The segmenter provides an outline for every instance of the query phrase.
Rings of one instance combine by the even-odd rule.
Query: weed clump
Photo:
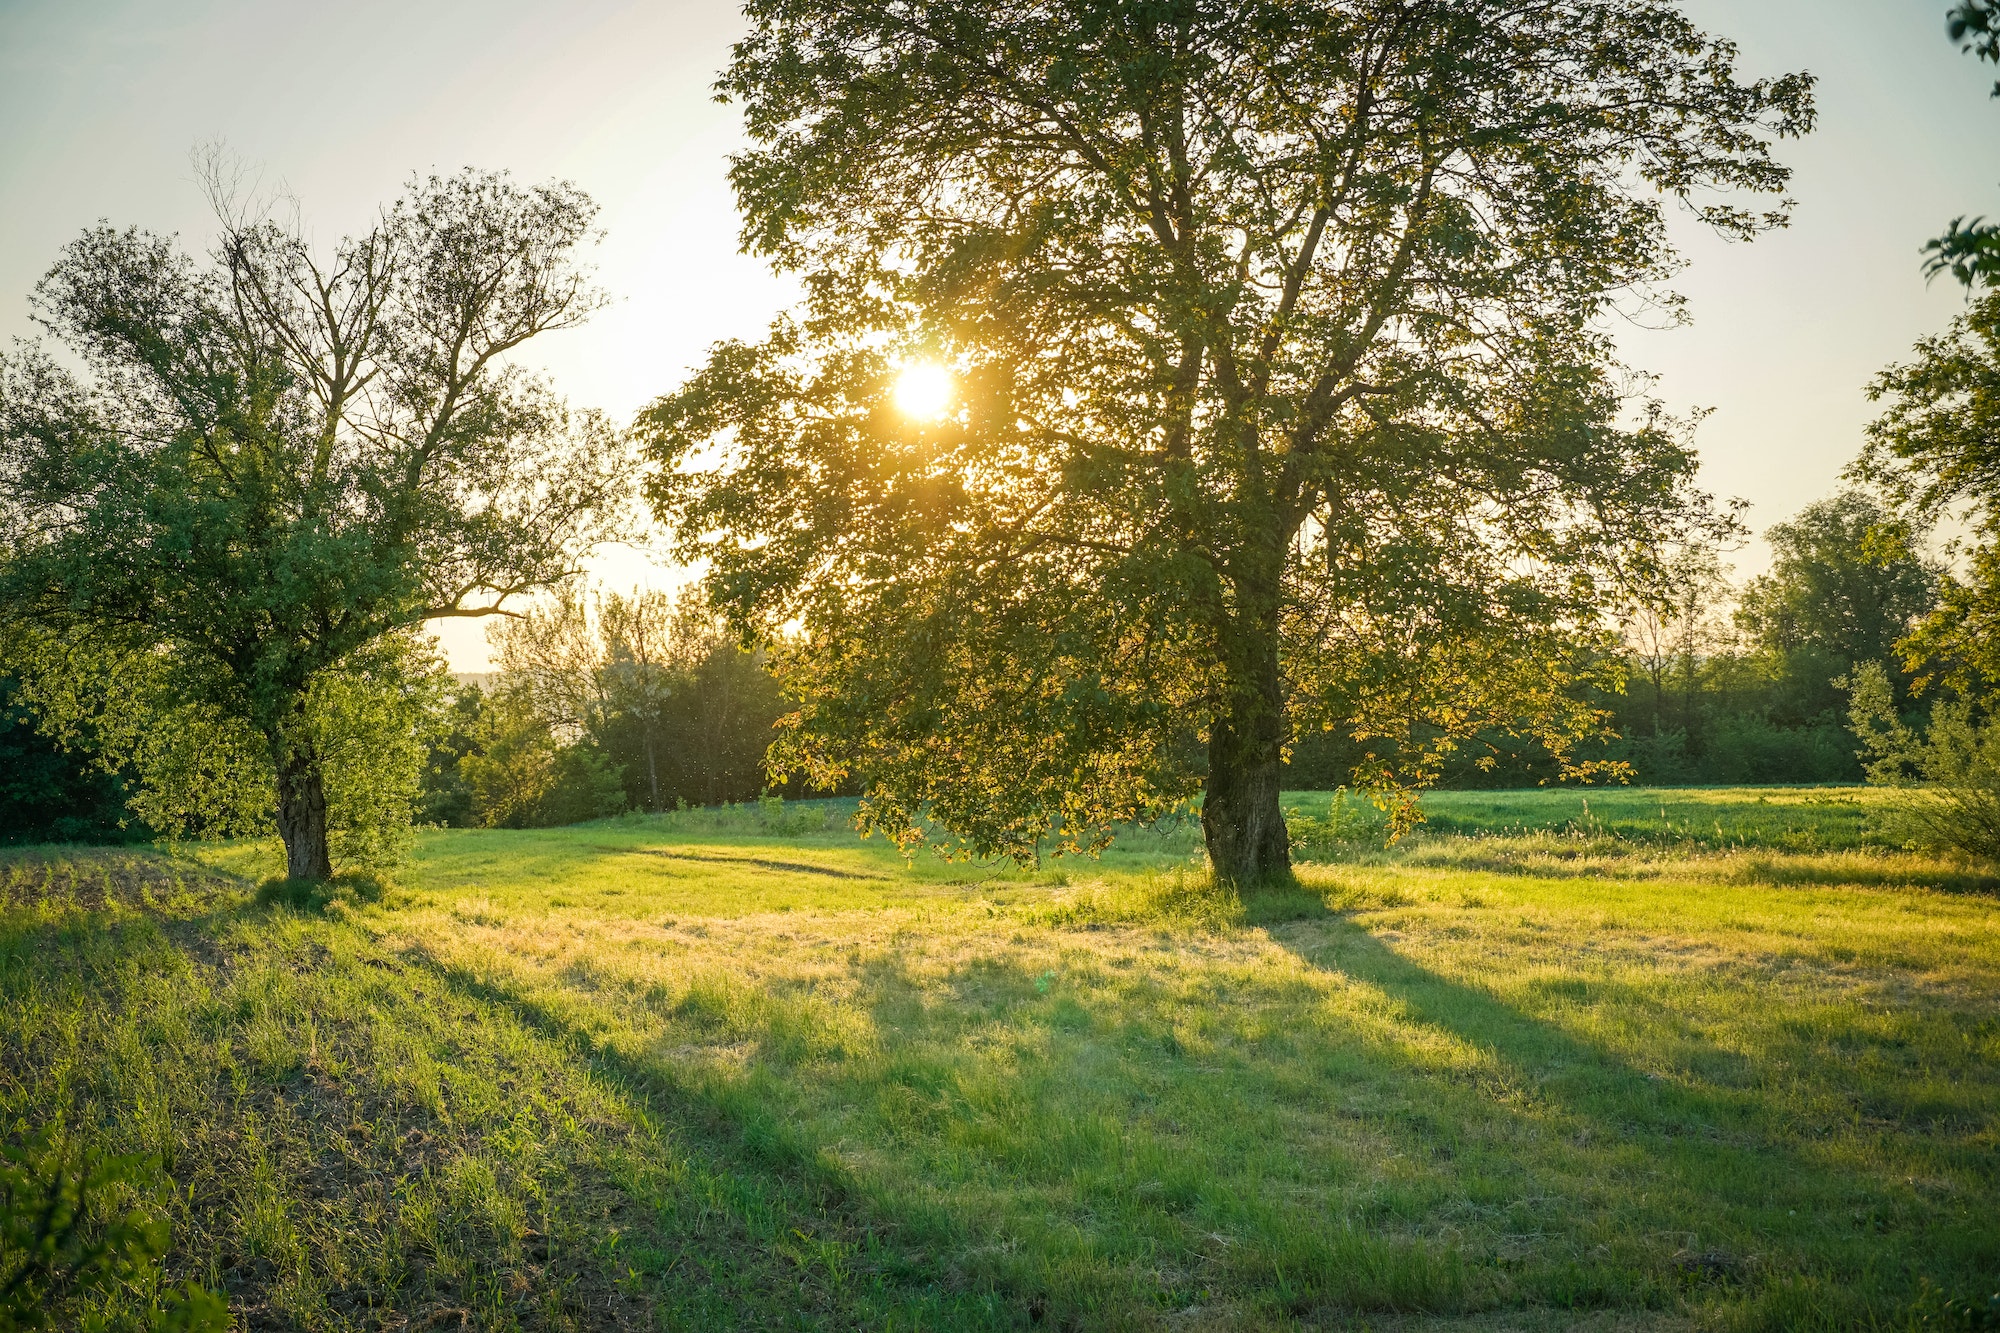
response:
[[[1284,815],[1293,855],[1304,859],[1326,856],[1358,848],[1379,848],[1385,845],[1390,831],[1390,816],[1388,810],[1361,794],[1342,787],[1333,792],[1325,817],[1314,816],[1298,806],[1286,808]]]

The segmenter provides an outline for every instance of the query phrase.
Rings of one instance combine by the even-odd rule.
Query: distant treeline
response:
[[[770,785],[763,758],[785,704],[764,658],[739,647],[696,593],[675,602],[661,592],[559,598],[496,627],[490,635],[500,670],[483,685],[459,684],[448,699],[448,724],[435,736],[425,773],[420,819],[444,825],[519,827],[564,824],[632,809],[649,811],[754,799]]]
[[[1851,490],[1814,504],[1767,532],[1774,558],[1770,571],[1739,585],[1731,582],[1721,551],[1687,548],[1674,561],[1674,597],[1623,627],[1623,691],[1592,689],[1587,697],[1605,713],[1606,735],[1577,757],[1624,761],[1635,782],[1650,785],[1845,783],[1864,780],[1857,739],[1849,726],[1846,676],[1858,663],[1881,662],[1889,669],[1901,705],[1917,721],[1927,705],[1897,666],[1896,644],[1937,604],[1940,570],[1904,542],[1885,546],[1884,534],[1896,531],[1891,518],[1871,497]],[[1453,753],[1438,785],[1465,789],[1533,786],[1560,776],[1552,756],[1501,731]],[[1367,747],[1335,734],[1297,738],[1288,781],[1301,788],[1344,784]]]

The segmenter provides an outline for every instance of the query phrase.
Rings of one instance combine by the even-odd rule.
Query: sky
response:
[[[733,4],[616,0],[320,0],[0,0],[0,343],[33,333],[26,296],[66,242],[99,219],[173,233],[200,249],[213,230],[189,162],[195,146],[218,142],[297,199],[314,234],[328,242],[363,228],[414,172],[503,167],[523,179],[568,178],[598,200],[605,237],[594,258],[615,303],[584,328],[539,339],[530,356],[571,400],[624,418],[680,381],[717,339],[756,336],[796,292],[738,249],[726,158],[743,144],[735,109],[715,103],[710,88],[742,23]],[[1917,250],[1956,215],[2000,212],[2000,105],[1987,98],[1996,70],[1958,53],[1943,35],[1944,0],[1683,0],[1694,20],[1739,44],[1745,75],[1817,74],[1820,128],[1779,152],[1795,169],[1793,226],[1749,244],[1725,242],[1684,220],[1675,229],[1688,266],[1674,285],[1689,299],[1689,327],[1617,329],[1624,359],[1659,378],[1654,392],[1674,410],[1711,409],[1698,436],[1707,488],[1749,501],[1748,521],[1759,532],[1835,489],[1873,414],[1866,384],[1964,306],[1956,283],[1924,281]],[[615,585],[672,586],[678,575],[637,550],[602,555],[596,573]],[[457,670],[489,665],[478,622],[446,623],[442,640]],[[1769,558],[1758,541],[1735,557],[1739,574],[1755,574]]]

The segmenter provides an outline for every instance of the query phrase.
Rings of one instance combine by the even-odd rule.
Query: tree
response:
[[[626,807],[619,771],[588,738],[559,739],[538,711],[534,697],[522,682],[504,679],[485,701],[475,733],[476,748],[461,759],[458,768],[470,792],[473,817],[482,826],[515,828],[566,825],[618,813]]]
[[[1915,845],[1964,852],[1991,860],[2000,859],[2000,717],[1975,718],[1970,699],[1940,701],[1923,730],[1911,729],[1897,711],[1894,691],[1885,669],[1877,662],[1861,663],[1846,683],[1851,691],[1851,725],[1862,746],[1868,778],[1872,784],[1908,789],[1904,798],[1890,809],[1889,830]]]
[[[664,759],[663,791],[669,787],[676,798],[702,804],[751,799],[788,774],[766,763],[779,720],[786,711],[779,684],[763,653],[741,649],[698,585],[681,594],[669,624],[670,691],[661,706],[658,723]]]
[[[1684,735],[1694,729],[1694,700],[1703,659],[1731,646],[1726,623],[1718,613],[1734,594],[1720,548],[1712,541],[1696,541],[1662,553],[1661,574],[1654,593],[1626,623],[1626,644],[1651,689],[1653,734],[1659,736],[1666,734],[1665,703],[1677,685],[1680,695],[1678,727]]]
[[[600,602],[599,613],[606,657],[601,676],[612,718],[627,721],[643,760],[646,781],[645,808],[656,811],[663,808],[660,768],[661,719],[674,693],[672,676],[676,651],[672,602],[667,593],[635,589],[630,599],[611,593]]]
[[[1946,233],[1925,246],[1927,273],[1951,272],[1966,287],[1992,287],[2000,284],[2000,226],[1978,217],[1954,219]],[[1987,62],[2000,64],[2000,0],[1962,0],[1949,11],[1946,27],[1950,39],[1961,44],[1961,50]],[[1993,96],[2000,97],[2000,82],[1996,82]],[[1974,142],[1985,143],[1983,134]]]
[[[1920,686],[1939,679],[1968,695],[2000,689],[2000,293],[1981,297],[1942,335],[1919,342],[1914,362],[1885,370],[1868,389],[1871,399],[1888,403],[1883,416],[1869,426],[1867,445],[1850,471],[1856,479],[1880,486],[1903,526],[1921,529],[1961,510],[1968,516],[1973,535],[1961,569],[1943,574],[1937,605],[1901,646],[1901,655]]]
[[[620,439],[599,416],[571,410],[507,358],[532,337],[580,323],[600,302],[578,261],[595,206],[567,183],[520,187],[499,173],[420,179],[364,234],[317,255],[297,223],[279,223],[238,205],[215,171],[208,175],[222,230],[209,264],[199,266],[162,237],[100,225],[73,242],[35,291],[39,320],[88,370],[80,377],[35,345],[0,361],[0,605],[13,621],[109,645],[168,674],[168,695],[255,739],[272,782],[272,808],[293,878],[328,877],[328,763],[308,705],[316,690],[358,656],[431,618],[495,614],[506,598],[563,580],[618,519],[622,477]]]
[[[1746,586],[1737,615],[1738,622],[1793,688],[1795,721],[1841,712],[1841,696],[1832,682],[1860,662],[1888,660],[1906,635],[1936,604],[1939,573],[1913,551],[1910,536],[1879,501],[1852,488],[1811,505],[1767,533],[1775,555],[1772,569]]]
[[[741,650],[726,634],[698,588],[676,600],[661,591],[606,592],[588,600],[579,592],[564,593],[496,627],[489,634],[501,672],[494,698],[506,695],[547,734],[551,748],[589,745],[607,761],[618,760],[637,787],[633,803],[660,810],[672,799],[705,803],[756,796],[766,785],[764,757],[780,707],[776,684],[757,654]],[[508,743],[518,750],[523,742],[517,727]]]
[[[1672,304],[1664,210],[1678,199],[1726,234],[1747,238],[1785,218],[1737,201],[1785,185],[1767,140],[1810,127],[1810,78],[1739,81],[1732,48],[1646,0],[1544,0],[1500,7],[1429,0],[1178,0],[986,6],[931,0],[754,0],[721,93],[742,103],[752,147],[733,164],[745,246],[802,277],[805,307],[758,345],[729,344],[642,420],[658,470],[650,495],[739,631],[768,646],[797,705],[774,757],[823,785],[864,784],[863,825],[914,844],[931,818],[979,854],[1100,846],[1108,823],[1160,812],[1200,792],[1209,854],[1219,876],[1251,881],[1289,864],[1276,784],[1293,730],[1334,729],[1384,746],[1363,760],[1369,782],[1423,778],[1441,754],[1490,723],[1528,728],[1559,748],[1595,721],[1567,687],[1603,658],[1602,612],[1646,572],[1644,547],[1706,523],[1685,436],[1657,416],[1634,423],[1600,320],[1627,294]]]
[[[485,696],[479,685],[454,681],[444,692],[444,703],[435,718],[420,785],[419,818],[425,823],[461,828],[475,824],[473,795],[462,770],[463,760],[478,749]]]

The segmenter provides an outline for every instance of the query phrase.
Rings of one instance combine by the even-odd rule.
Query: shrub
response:
[[[381,901],[386,886],[378,876],[365,872],[342,872],[325,881],[273,877],[260,884],[255,896],[259,904],[277,904],[304,911],[324,911],[338,904],[343,906],[358,902],[366,903]]]
[[[1911,846],[1963,852],[1985,858],[2000,859],[2000,718],[1977,719],[1968,700],[1941,701],[1933,710],[1928,727],[1920,732],[1907,724],[1895,710],[1893,692],[1886,672],[1879,663],[1864,663],[1848,678],[1851,720],[1871,783],[1908,789],[1907,799],[1893,808],[1886,832]]]

